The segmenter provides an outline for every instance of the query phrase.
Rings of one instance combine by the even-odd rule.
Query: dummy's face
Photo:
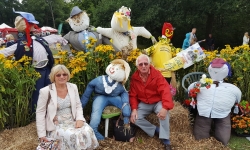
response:
[[[82,31],[88,28],[89,26],[89,20],[90,22],[88,15],[87,16],[86,12],[82,12],[78,14],[70,18],[69,18],[66,20],[69,24],[73,30],[77,32]]]
[[[143,74],[145,74],[149,72],[150,65],[147,58],[146,57],[142,57],[138,59],[138,66],[137,67],[139,71]]]
[[[221,81],[225,78],[227,77],[229,70],[227,65],[224,65],[220,68],[213,68],[212,69],[211,64],[208,69],[209,74],[214,81]]]
[[[119,12],[115,12],[112,17],[111,21],[111,25],[112,29],[114,29],[116,31],[121,32],[125,32],[131,29],[130,20],[130,16],[131,10],[126,7],[122,7],[117,11]]]
[[[61,70],[62,71],[57,72],[55,75],[55,83],[58,84],[66,84],[67,80],[68,82],[68,78],[69,78],[67,73]]]
[[[110,78],[116,81],[121,82],[125,79],[125,69],[123,65],[119,64],[110,64],[106,69],[107,76],[108,74]]]

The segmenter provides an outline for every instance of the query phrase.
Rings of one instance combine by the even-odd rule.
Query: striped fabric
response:
[[[44,61],[47,60],[48,62],[47,53],[45,49],[40,43],[35,40],[33,40],[34,51],[33,56],[33,65],[35,65],[41,61],[42,61],[44,65]],[[61,43],[62,45],[66,45],[68,43],[67,40],[66,40],[59,35],[51,34],[53,35],[51,35],[44,37],[43,38],[50,44],[57,43]],[[2,50],[0,50],[0,54],[2,54],[6,57],[10,56],[10,55],[14,54],[15,51],[17,47],[17,44],[15,44]],[[40,64],[37,68],[41,68]]]

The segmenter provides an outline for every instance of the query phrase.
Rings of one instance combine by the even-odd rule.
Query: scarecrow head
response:
[[[113,15],[111,21],[111,25],[112,29],[113,29],[118,32],[126,32],[131,29],[130,20],[131,22],[131,9],[123,6],[117,10]]]
[[[74,31],[79,32],[85,30],[89,27],[89,24],[90,20],[86,12],[81,10],[78,6],[74,6],[76,7],[73,7],[71,13],[70,12],[70,17],[66,20]]]
[[[230,77],[231,75],[231,67],[224,59],[220,58],[215,58],[210,64],[208,68],[208,71],[210,75],[214,82],[215,81],[221,81],[228,76]]]
[[[16,13],[20,14],[20,16],[17,16],[15,19],[15,23],[14,21],[15,27],[19,32],[24,32],[26,34],[27,42],[27,46],[29,46],[30,48],[31,42],[30,32],[34,31],[40,28],[36,25],[40,23],[39,22],[35,20],[35,18],[33,14],[26,12],[17,11],[13,10],[15,14]]]
[[[162,35],[165,36],[170,39],[173,37],[174,29],[171,23],[166,22],[163,24],[162,31]]]
[[[122,82],[122,84],[126,84],[125,83],[127,80],[129,76],[131,68],[130,70],[130,68],[129,64],[125,61],[121,59],[116,59],[114,60],[107,66],[106,71],[107,75],[113,80],[117,81],[118,82]]]

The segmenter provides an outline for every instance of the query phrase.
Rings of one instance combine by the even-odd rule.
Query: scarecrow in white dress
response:
[[[143,27],[133,27],[130,25],[131,19],[131,9],[123,6],[115,12],[114,13],[111,20],[111,28],[105,28],[99,27],[91,29],[111,39],[114,47],[117,51],[121,51],[123,56],[123,59],[126,59],[129,54],[131,50],[137,49],[137,36],[142,36],[146,38],[151,38],[153,44],[157,42],[155,39],[148,30]]]

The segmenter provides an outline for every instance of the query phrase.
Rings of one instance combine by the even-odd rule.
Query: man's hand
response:
[[[133,109],[132,114],[131,112],[130,122],[135,123],[136,119],[138,119],[138,114],[136,109]]]
[[[41,137],[40,140],[40,142],[48,142],[48,139],[45,137]]]
[[[81,128],[84,124],[85,123],[81,120],[77,120],[75,124],[75,128]]]
[[[154,36],[149,37],[151,38],[153,44],[157,43],[157,41]]]
[[[167,110],[164,108],[162,108],[157,115],[158,118],[162,120],[165,120],[167,114]]]

